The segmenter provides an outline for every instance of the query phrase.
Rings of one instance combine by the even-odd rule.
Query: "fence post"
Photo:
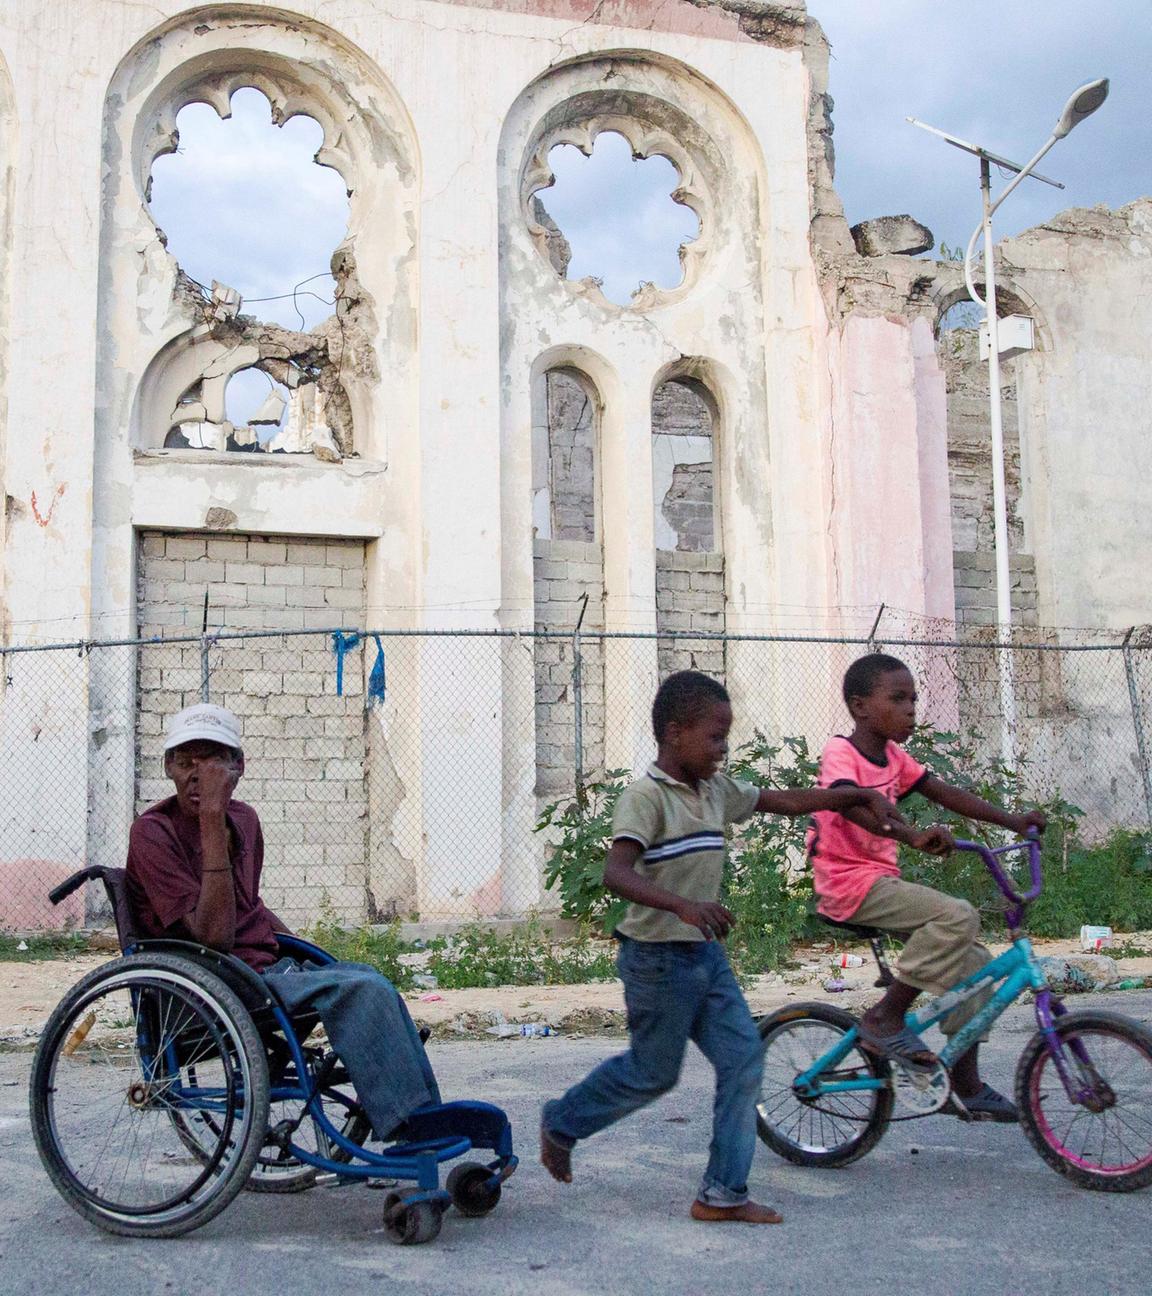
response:
[[[870,653],[877,652],[876,635],[878,629],[886,607],[885,603],[881,602],[878,609],[873,623],[867,638],[867,645]]]
[[[582,809],[585,804],[583,753],[582,676],[582,656],[580,632],[588,601],[588,593],[584,592],[581,605],[572,636],[573,664],[572,674],[574,718],[574,769],[576,802]]]
[[[201,702],[210,702],[210,672],[209,651],[211,643],[211,637],[204,633],[201,637]]]
[[[1148,751],[1146,745],[1140,701],[1132,658],[1130,641],[1135,627],[1130,627],[1121,645],[1137,746],[1147,816],[1150,828],[1152,825],[1152,772],[1149,767]]]

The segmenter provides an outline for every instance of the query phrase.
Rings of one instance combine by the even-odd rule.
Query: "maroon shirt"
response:
[[[175,795],[150,807],[135,820],[130,831],[127,867],[127,897],[139,936],[189,938],[182,920],[196,909],[200,894],[203,865],[199,820],[181,814]],[[236,928],[232,953],[258,971],[272,965],[279,958],[272,917],[258,894],[263,861],[264,843],[258,816],[251,806],[232,799],[227,808],[236,905]]]

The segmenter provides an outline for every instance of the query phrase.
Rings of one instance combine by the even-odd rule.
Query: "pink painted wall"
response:
[[[831,565],[829,605],[868,608],[886,604],[889,608],[930,616],[949,616],[952,603],[951,545],[943,382],[931,348],[931,331],[926,322],[854,315],[847,318],[840,335],[834,385],[832,426],[826,434]]]
[[[48,892],[84,865],[70,862],[35,859],[0,860],[0,929],[19,932],[35,929],[81,927],[84,920],[84,888],[79,889],[56,907],[48,901]]]

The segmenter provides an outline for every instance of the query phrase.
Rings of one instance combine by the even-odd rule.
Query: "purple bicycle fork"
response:
[[[1039,835],[1031,829],[1026,840],[995,849],[973,841],[956,840],[957,849],[979,854],[992,876],[998,888],[1009,903],[1006,920],[1011,938],[1016,940],[1028,904],[1038,897],[1043,885]],[[1035,1017],[1046,1046],[1069,1099],[1090,1109],[1099,1110],[1102,1099],[1093,1083],[1082,1087],[1073,1076],[1065,1047],[1056,1028],[1056,1021],[1067,1013],[1067,1009],[1045,984],[1035,990]],[[1029,856],[1030,888],[1022,895],[1015,891],[998,857],[1025,848]],[[1083,1042],[1074,1039],[1068,1047],[1077,1061],[1090,1075],[1093,1069]]]

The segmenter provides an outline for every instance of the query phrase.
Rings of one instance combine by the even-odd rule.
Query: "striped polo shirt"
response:
[[[725,831],[730,824],[746,820],[756,809],[760,788],[719,773],[693,787],[674,779],[653,763],[645,774],[625,788],[616,804],[613,820],[613,838],[637,841],[645,851],[634,867],[646,878],[672,893],[695,901],[719,901],[725,856]],[[617,928],[620,933],[641,941],[704,941],[703,933],[668,912],[632,903]]]

